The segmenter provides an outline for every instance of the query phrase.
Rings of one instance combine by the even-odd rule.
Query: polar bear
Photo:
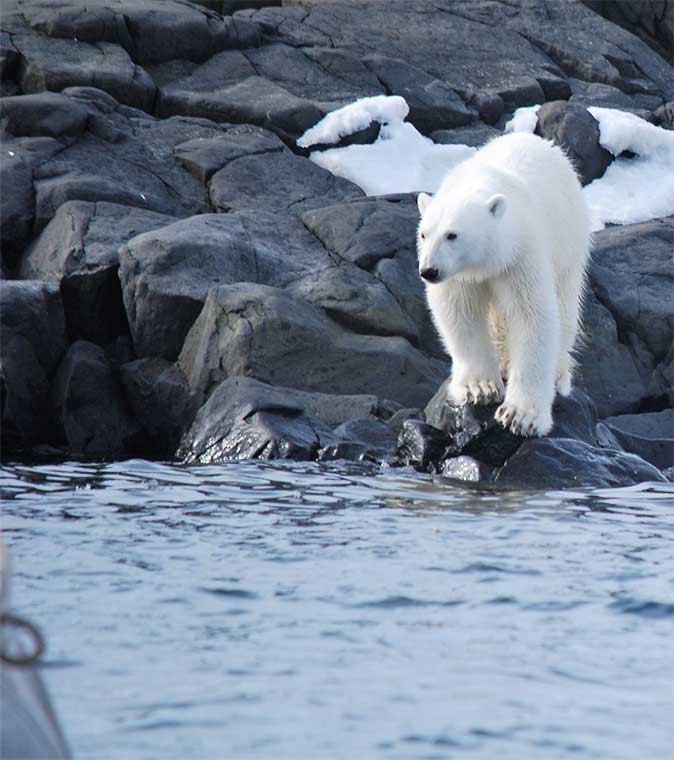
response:
[[[434,323],[453,362],[448,396],[457,404],[501,402],[495,418],[514,433],[530,436],[546,435],[552,427],[552,406],[556,391],[563,395],[570,394],[574,362],[572,353],[579,329],[579,316],[586,280],[591,242],[591,220],[574,167],[561,148],[533,134],[514,133],[498,137],[449,172],[434,197],[422,193],[417,197],[420,216],[417,241],[420,276],[425,280],[427,298]]]

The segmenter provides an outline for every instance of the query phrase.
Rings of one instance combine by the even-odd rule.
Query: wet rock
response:
[[[653,436],[645,437],[639,436],[600,422],[597,426],[597,436],[601,445],[610,448],[618,448],[638,456],[663,471],[674,467],[674,438],[658,438]]]
[[[409,419],[403,422],[398,438],[395,456],[402,465],[408,465],[423,471],[433,471],[447,449],[449,442],[448,436],[442,431],[418,419]]]
[[[192,423],[198,408],[194,398],[190,393],[185,378],[175,364],[160,358],[147,358],[129,362],[121,366],[121,379],[127,400],[137,420],[143,428],[148,439],[148,453],[155,457],[170,458],[174,455],[182,437]]]
[[[602,420],[606,425],[632,435],[646,438],[667,439],[674,439],[674,410],[667,409],[659,412],[612,416]]]
[[[467,108],[460,96],[445,82],[434,77],[401,59],[390,58],[380,54],[367,57],[364,61],[365,65],[375,73],[377,78],[386,89],[386,94],[404,96],[410,109],[408,120],[424,135],[436,130],[460,127],[474,122],[477,116],[476,110]]]
[[[82,339],[104,344],[129,331],[117,271],[119,267],[118,248],[137,234],[170,224],[175,218],[149,211],[105,202],[96,203],[73,201],[60,206],[54,218],[24,254],[18,266],[18,274],[21,278],[46,280],[60,286],[65,310],[67,328],[71,340]]]
[[[227,376],[248,375],[269,383],[311,391],[328,391],[340,394],[372,393],[408,406],[423,404],[445,374],[444,363],[431,359],[413,348],[404,338],[361,335],[342,328],[317,307],[300,300],[279,289],[261,285],[241,284],[211,289],[202,311],[186,339],[179,361],[192,390],[204,394]]]
[[[142,448],[142,429],[126,404],[120,380],[100,347],[85,341],[78,341],[71,346],[60,365],[55,377],[51,392],[51,404],[59,436],[67,444],[72,455],[95,459],[121,459],[132,455]]]
[[[459,454],[472,456],[484,463],[493,466],[502,465],[521,445],[523,438],[505,430],[494,417],[498,404],[482,406],[470,404],[459,406],[450,402],[448,398],[448,387],[450,380],[446,379],[424,410],[427,423],[442,431],[449,440],[446,454],[455,455]]]
[[[597,421],[597,411],[594,402],[581,390],[574,388],[571,394],[567,397],[557,396],[553,405],[553,428],[547,436],[553,438],[571,438],[582,441],[591,445],[596,445],[597,441],[595,432]]]
[[[612,155],[599,144],[599,124],[585,107],[564,101],[554,101],[541,106],[538,112],[538,121],[535,133],[554,142],[562,147],[577,168],[582,185],[586,185],[602,176],[613,159]]]
[[[395,449],[398,436],[396,432],[383,421],[366,418],[356,418],[346,422],[334,429],[333,433],[338,438],[350,443],[360,444],[364,452],[356,458],[361,459],[367,458],[374,461],[384,462],[390,460]]]
[[[320,393],[308,393],[284,387],[276,387],[245,377],[233,376],[222,382],[199,411],[178,452],[179,457],[189,462],[238,461],[244,459],[314,459],[319,456],[319,449],[334,446],[340,442],[328,425],[335,420],[335,409],[340,408],[348,414],[349,402],[356,401],[352,409],[362,408],[364,397],[341,397]],[[359,458],[360,448],[341,448],[341,456],[348,452],[350,457]],[[332,458],[325,453],[323,458]]]
[[[635,455],[618,450],[594,447],[584,442],[565,438],[540,438],[525,440],[516,453],[511,456],[495,477],[495,483],[515,489],[587,488],[614,487],[627,486],[646,481],[667,481],[657,468]]]
[[[495,137],[500,136],[503,132],[487,124],[480,123],[474,125],[435,131],[429,136],[435,143],[444,144],[456,144],[479,148]]]
[[[376,278],[349,263],[333,259],[295,216],[252,211],[222,215],[200,215],[135,238],[120,250],[120,275],[128,318],[137,351],[141,356],[156,355],[171,359],[177,358],[186,334],[199,313],[211,287],[241,282],[266,284],[287,289],[305,300],[323,307],[335,320],[358,332],[405,336],[416,341],[419,328],[383,284]]]
[[[229,163],[212,177],[210,184],[210,196],[213,206],[219,211],[229,211],[260,207],[273,212],[289,212],[300,213],[308,209],[317,208],[354,198],[362,197],[363,193],[360,188],[349,181],[336,176],[307,159],[287,152],[275,152],[245,156]]]
[[[423,411],[418,408],[404,408],[399,409],[386,420],[389,427],[397,433],[399,433],[404,423],[408,420],[417,420],[424,421]]]
[[[439,474],[446,478],[456,480],[467,482],[484,482],[492,479],[493,475],[492,469],[470,456],[460,455],[462,456],[451,457],[445,460],[442,464]]]

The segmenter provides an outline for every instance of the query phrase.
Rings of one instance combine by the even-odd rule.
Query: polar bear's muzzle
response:
[[[420,270],[420,275],[426,282],[433,283],[437,281],[439,276],[439,271],[435,268],[428,267]]]

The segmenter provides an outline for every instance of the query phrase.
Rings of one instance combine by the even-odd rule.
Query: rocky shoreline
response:
[[[430,323],[415,260],[416,195],[375,196],[318,166],[295,141],[326,114],[362,96],[401,94],[410,106],[409,122],[441,144],[479,145],[501,130],[516,108],[541,103],[536,130],[572,153],[586,182],[603,175],[613,159],[599,144],[597,124],[584,106],[611,106],[671,130],[674,95],[672,67],[660,51],[579,2],[334,2],[243,3],[134,0],[12,0],[3,5],[0,57],[2,279],[0,283],[2,458],[36,457],[118,459],[136,456],[202,462],[252,458],[352,459],[408,465],[447,477],[514,488],[624,485],[674,476],[672,217],[607,228],[596,233],[576,391],[556,404],[556,427],[546,439],[526,440],[505,433],[492,422],[493,409],[448,406],[442,387],[450,368]],[[379,124],[346,137],[342,144],[377,140]]]

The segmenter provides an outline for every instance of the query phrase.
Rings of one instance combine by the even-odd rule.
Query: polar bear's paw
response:
[[[556,379],[556,391],[563,397],[567,397],[570,395],[572,386],[572,375],[570,369],[567,368],[560,373]]]
[[[506,430],[510,430],[514,434],[527,437],[538,437],[546,435],[552,427],[552,419],[550,411],[542,412],[532,406],[524,406],[506,401],[496,410],[495,419],[500,422]]]
[[[456,405],[464,405],[470,403],[484,405],[500,402],[504,396],[504,386],[501,378],[493,379],[481,379],[477,377],[464,377],[466,376],[451,381],[449,388],[449,397]]]

